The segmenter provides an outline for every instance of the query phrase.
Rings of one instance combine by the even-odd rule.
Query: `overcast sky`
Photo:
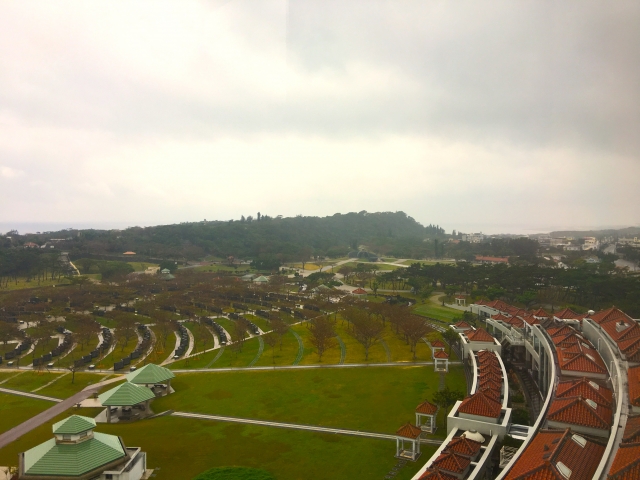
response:
[[[0,231],[73,226],[120,227],[235,218],[245,215],[330,215],[336,212],[402,210],[424,224],[439,223],[448,231],[531,232],[557,228],[640,225],[640,1],[467,1],[232,0],[206,1],[0,1]]]

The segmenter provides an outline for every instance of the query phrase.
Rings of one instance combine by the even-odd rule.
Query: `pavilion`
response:
[[[19,479],[36,480],[45,478],[53,480],[108,478],[118,480],[139,480],[147,477],[151,473],[146,471],[146,454],[138,448],[127,448],[120,437],[96,432],[96,423],[93,419],[77,415],[73,415],[53,425],[54,438],[19,454]]]
[[[422,433],[422,429],[409,423],[407,423],[396,432],[396,458],[407,459],[415,461],[421,456],[420,447],[420,438]],[[410,443],[412,449],[405,449],[405,442]]]
[[[443,350],[439,350],[433,354],[434,360],[434,368],[436,372],[444,372],[444,373],[448,372],[449,355]]]
[[[171,379],[175,377],[175,374],[169,369],[150,363],[126,375],[127,381],[133,384],[139,385],[143,385],[150,388],[156,396],[162,396],[174,392],[171,388]]]
[[[436,418],[439,407],[436,405],[428,401],[425,401],[416,407],[416,425],[421,428],[422,431],[428,433],[434,433],[436,430]],[[424,425],[422,422],[423,418],[425,420]]]
[[[126,382],[98,396],[101,405],[106,407],[106,419],[107,423],[111,423],[112,419],[112,414],[116,413],[120,410],[119,420],[129,420],[142,418],[152,413],[149,407],[149,402],[156,397],[153,391],[144,386],[136,385],[130,382]],[[133,407],[141,412],[132,413]]]

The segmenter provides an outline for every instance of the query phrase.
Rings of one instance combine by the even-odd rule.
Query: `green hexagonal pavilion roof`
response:
[[[55,439],[51,439],[29,450],[24,453],[24,467],[26,475],[40,476],[77,477],[126,456],[124,447],[117,436],[94,432],[93,437],[78,443],[68,444],[57,444]]]
[[[126,375],[126,377],[129,382],[136,384],[149,384],[162,383],[175,377],[175,375],[170,369],[153,364],[148,364]]]
[[[155,394],[147,387],[137,385],[127,382],[99,395],[99,400],[103,406],[131,406],[136,405],[151,399],[155,398]]]
[[[72,435],[96,428],[96,423],[94,419],[78,415],[73,415],[53,425],[53,434],[70,434]]]

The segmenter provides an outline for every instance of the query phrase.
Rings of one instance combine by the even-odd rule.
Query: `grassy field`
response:
[[[407,366],[403,367],[385,367],[297,370],[277,370],[191,373],[178,375],[172,382],[177,393],[154,401],[153,406],[154,411],[174,410],[232,416],[388,433],[392,433],[403,424],[413,418],[415,407],[425,399],[431,399],[438,388],[439,376],[430,366]],[[447,384],[454,389],[466,390],[464,374],[461,367],[455,366],[446,377]]]
[[[9,281],[6,287],[4,285],[0,290],[0,292],[4,292],[8,291],[33,288],[44,287],[55,285],[63,285],[71,283],[67,278],[63,278],[51,280],[50,279],[42,280],[33,279],[29,281],[26,280],[26,278],[18,278],[17,283],[13,280]]]
[[[64,374],[58,372],[26,370],[18,375],[14,376],[1,385],[2,387],[12,389],[30,392],[52,381],[60,378]]]
[[[10,377],[6,382],[2,383],[2,387],[22,391],[31,392],[50,383],[52,384],[37,391],[37,394],[59,398],[65,398],[74,394],[86,387],[86,386],[100,382],[105,376],[104,374],[92,373],[76,372],[74,383],[71,383],[72,377],[69,372],[53,372],[45,370],[40,371],[26,370],[17,375],[14,373],[9,376],[9,372],[3,372],[3,375],[8,375],[4,378],[0,377],[0,381]]]
[[[146,262],[126,262],[134,268],[134,271],[139,272],[144,271],[149,267],[159,267],[159,264],[152,263]]]
[[[189,269],[198,272],[209,272],[213,273],[218,272],[246,272],[250,270],[250,265],[240,265],[236,267],[232,267],[228,265],[220,264],[215,264],[213,265],[203,265],[191,268]]]
[[[412,311],[417,314],[428,317],[448,323],[452,323],[461,319],[463,312],[449,307],[443,307],[427,300],[427,303],[421,304],[417,304]]]
[[[47,387],[43,388],[35,393],[42,395],[49,396],[62,399],[67,398],[82,390],[88,386],[99,382],[105,379],[109,375],[94,373],[76,372],[72,384],[72,377],[71,373],[66,374]],[[108,387],[111,388],[112,384]]]
[[[411,265],[415,263],[417,263],[427,265],[434,265],[438,263],[445,264],[451,264],[455,263],[455,260],[447,259],[439,259],[437,260],[406,260],[402,263],[406,265]]]
[[[0,393],[0,434],[12,428],[53,406],[55,404],[48,401],[40,400],[8,394]],[[0,464],[7,465],[7,463],[0,462]],[[16,457],[14,461],[17,461],[17,455]]]
[[[387,440],[378,440],[263,427],[178,418],[169,416],[127,424],[99,424],[96,431],[121,436],[127,446],[139,446],[148,454],[148,468],[157,468],[156,473],[159,479],[177,478],[187,480],[212,467],[233,465],[263,468],[269,471],[279,480],[295,480],[311,477],[320,480],[350,480],[356,478],[383,478],[398,461],[394,458],[395,442]],[[52,437],[51,425],[73,413],[92,415],[87,409],[69,411],[32,431],[0,450],[0,465],[17,465],[18,453],[34,446]],[[410,462],[394,477],[400,480],[409,480],[424,463],[420,461],[414,464]],[[435,447],[424,445],[422,458],[427,458],[435,452]],[[173,436],[181,441],[170,441]]]
[[[357,262],[349,262],[340,266],[347,266],[353,268],[357,268],[358,264],[362,264],[368,266],[376,266],[378,271],[388,271],[395,270],[399,268],[404,268],[404,267],[374,262]]]

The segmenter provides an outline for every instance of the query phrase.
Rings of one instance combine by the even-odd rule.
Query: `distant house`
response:
[[[24,248],[39,248],[39,247],[36,243],[30,242],[28,242],[24,244]]]
[[[169,269],[165,268],[160,271],[162,275],[163,274],[169,274],[171,273]]]
[[[254,279],[253,280],[254,283],[266,283],[270,280],[266,277],[264,276],[260,276]]]
[[[360,288],[354,289],[351,293],[358,296],[367,295],[367,293],[364,289]]]
[[[128,252],[124,252],[123,255],[128,256],[132,256],[136,255],[136,253],[131,251],[126,251]]]
[[[501,264],[508,264],[509,260],[508,261],[508,257],[498,257],[484,256],[476,255],[475,257],[475,261],[478,262],[482,263]]]

